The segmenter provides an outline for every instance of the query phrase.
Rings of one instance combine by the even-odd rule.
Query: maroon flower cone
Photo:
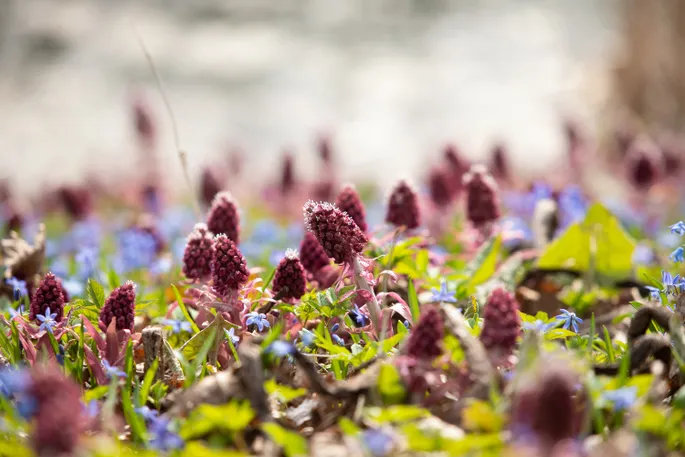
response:
[[[330,265],[330,259],[312,232],[306,231],[303,239],[300,245],[300,260],[306,271],[315,276],[321,269]]]
[[[333,157],[332,149],[331,140],[330,136],[326,135],[319,136],[318,145],[318,150],[320,159],[326,164],[331,164]]]
[[[463,175],[469,170],[469,164],[460,154],[457,148],[452,144],[447,144],[445,147],[443,152],[448,171],[450,190],[452,197],[458,196],[463,187]]]
[[[88,189],[78,187],[64,186],[58,190],[58,196],[66,213],[74,220],[79,220],[84,219],[91,213],[92,205],[92,199],[91,194]]]
[[[40,282],[31,299],[29,319],[36,320],[38,315],[45,315],[47,308],[49,308],[51,313],[57,313],[55,321],[58,322],[62,321],[65,300],[62,291],[61,285],[53,273],[49,272],[45,276]]]
[[[203,280],[211,277],[211,265],[214,253],[214,240],[205,223],[199,223],[195,225],[193,232],[188,237],[183,257],[183,273],[188,279],[199,280]]]
[[[287,250],[285,258],[282,259],[277,267],[273,281],[273,290],[274,294],[279,296],[284,299],[299,299],[304,295],[306,286],[305,269],[297,256],[297,252],[293,250]]]
[[[519,305],[513,294],[502,288],[496,288],[491,293],[487,300],[484,313],[482,330],[480,335],[480,339],[486,349],[495,352],[500,355],[507,356],[512,352],[516,344],[517,339],[521,331],[521,323],[519,313]]]
[[[441,345],[444,334],[444,325],[439,311],[434,307],[429,307],[424,312],[416,326],[411,331],[407,346],[407,354],[420,360],[431,360],[441,355],[442,351]]]
[[[651,140],[646,137],[640,137],[631,144],[628,150],[626,158],[628,170],[628,178],[631,184],[638,190],[648,190],[651,186],[655,184],[662,175],[664,170],[663,155],[661,151]]]
[[[494,177],[499,180],[510,180],[510,170],[508,160],[508,153],[505,145],[501,143],[498,143],[493,146],[491,153],[491,163],[490,168]]]
[[[440,208],[445,208],[451,203],[453,194],[450,183],[450,177],[447,171],[439,168],[434,168],[431,172],[429,178],[429,191],[431,199],[436,206]]]
[[[464,178],[467,193],[466,200],[466,216],[473,226],[477,228],[481,228],[496,221],[500,216],[499,194],[496,182],[482,165],[474,165],[469,172]]]
[[[56,281],[62,295],[65,304],[69,302],[70,302],[70,297],[66,289],[64,288],[62,280],[60,278],[56,278]],[[52,313],[52,309],[51,307],[51,311]]]
[[[100,328],[104,331],[107,329],[113,318],[116,322],[116,330],[128,330],[133,331],[134,325],[136,295],[135,290],[135,286],[133,282],[129,281],[127,283],[113,290],[107,299],[100,313],[99,324]]]
[[[343,188],[336,198],[336,206],[342,211],[346,212],[363,232],[367,232],[366,213],[365,208],[361,199],[354,186],[347,184]]]
[[[231,292],[239,290],[247,281],[249,277],[246,260],[234,242],[225,235],[221,234],[215,237],[214,245],[215,249],[212,261],[212,276],[214,289],[220,296],[224,297],[228,296]]]
[[[294,157],[290,152],[286,152],[283,159],[281,182],[280,183],[281,192],[284,194],[290,193],[295,187],[294,161]]]
[[[547,363],[515,394],[512,403],[512,427],[514,432],[528,433],[533,432],[542,442],[545,447],[551,447],[564,440],[576,438],[583,430],[585,416],[585,396],[583,391],[579,391],[580,380],[578,375],[567,366],[557,363]]]
[[[38,455],[72,455],[78,446],[80,435],[84,431],[86,422],[83,407],[80,400],[81,394],[79,386],[69,378],[65,376],[57,366],[51,365],[46,367],[36,366],[31,370],[31,385],[27,392],[35,401],[36,408],[34,425],[30,441]]]
[[[328,256],[338,264],[351,263],[355,257],[361,254],[366,246],[368,241],[365,235],[350,217],[332,204],[324,202],[315,202],[310,200],[304,206],[304,215],[306,228],[314,234]]]
[[[418,198],[417,194],[407,181],[401,180],[393,190],[390,196],[386,216],[386,222],[398,227],[404,226],[408,229],[413,229],[418,228],[421,222]]]
[[[216,177],[209,168],[205,168],[202,173],[201,178],[200,193],[201,201],[205,207],[209,207],[211,204],[214,198],[221,190],[221,185]]]
[[[139,142],[146,148],[153,148],[156,140],[156,129],[151,112],[149,107],[142,99],[138,98],[133,102],[133,112],[134,128]]]
[[[207,227],[214,235],[224,234],[235,243],[239,243],[239,224],[240,222],[238,208],[234,198],[229,192],[224,191],[217,194],[212,202],[207,218]]]
[[[312,190],[312,195],[313,199],[317,201],[332,202],[334,198],[334,191],[335,185],[332,179],[328,178],[324,178],[314,183]]]
[[[19,210],[16,205],[10,203],[6,203],[4,210],[5,210],[3,215],[5,220],[5,231],[8,235],[12,231],[20,232],[24,223],[24,219],[23,214]],[[0,211],[2,208],[2,203],[0,203]]]

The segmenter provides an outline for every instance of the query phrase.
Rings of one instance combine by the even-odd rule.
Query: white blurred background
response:
[[[160,129],[160,151],[174,176],[179,170],[168,118],[135,33],[141,36],[155,60],[179,126],[181,143],[187,152],[194,177],[203,165],[224,159],[227,148],[240,146],[248,157],[246,168],[258,182],[274,176],[284,146],[296,152],[298,172],[313,170],[315,137],[324,130],[332,133],[343,177],[386,182],[422,172],[446,141],[455,141],[468,157],[481,157],[498,138],[507,142],[513,154],[514,168],[528,175],[542,174],[564,151],[561,118],[567,114],[590,123],[602,110],[607,62],[616,45],[616,1],[585,0],[462,0],[456,1],[400,0],[155,0],[0,0],[0,177],[9,177],[17,190],[33,191],[41,180],[76,182],[89,170],[136,170],[130,105],[133,93],[143,93],[153,107]]]

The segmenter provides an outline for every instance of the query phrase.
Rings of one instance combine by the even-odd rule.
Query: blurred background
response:
[[[499,140],[505,141],[511,153],[512,168],[525,176],[540,176],[566,153],[562,120],[569,116],[597,135],[617,103],[671,121],[674,113],[651,113],[649,106],[663,106],[663,100],[642,97],[649,82],[625,76],[640,73],[629,66],[654,68],[655,62],[645,35],[666,41],[665,31],[632,24],[625,12],[658,20],[673,14],[664,6],[650,17],[645,4],[677,5],[678,1],[514,0],[375,0],[0,0],[0,177],[9,178],[14,189],[21,192],[37,191],[37,182],[78,182],[99,170],[112,174],[135,173],[138,153],[131,105],[141,100],[148,105],[158,131],[157,150],[169,178],[181,175],[170,120],[139,41],[144,42],[156,64],[177,123],[181,146],[187,151],[190,173],[195,179],[205,165],[228,162],[233,151],[243,150],[246,175],[259,182],[276,177],[284,148],[293,151],[299,173],[313,172],[317,135],[331,133],[342,177],[391,183],[401,176],[419,176],[448,140],[456,143],[466,157],[478,160]],[[631,24],[639,52],[626,61],[626,32]],[[621,71],[622,87],[615,83],[617,71]]]

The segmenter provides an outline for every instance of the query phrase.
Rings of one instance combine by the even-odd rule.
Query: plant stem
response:
[[[367,301],[366,305],[369,310],[371,320],[375,330],[380,336],[380,308],[373,289],[365,279],[363,273],[363,268],[358,257],[355,256],[352,264],[354,271],[356,284],[359,289],[369,292],[371,298]]]

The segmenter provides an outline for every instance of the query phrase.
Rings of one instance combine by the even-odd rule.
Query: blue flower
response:
[[[118,241],[119,255],[117,261],[119,269],[123,272],[144,268],[149,268],[155,260],[157,247],[157,243],[152,235],[141,230],[135,229],[127,229],[119,233]]]
[[[172,267],[172,262],[171,258],[167,257],[161,257],[154,261],[149,270],[151,274],[157,276],[168,273]]]
[[[380,430],[374,429],[366,429],[361,434],[361,439],[364,445],[371,453],[375,457],[384,457],[389,454],[393,447],[394,440],[393,437],[389,434]]]
[[[573,329],[574,333],[578,333],[578,324],[583,322],[582,318],[577,317],[576,314],[565,309],[559,309],[563,314],[556,316],[556,320],[563,323],[563,328],[568,330],[569,329]]]
[[[334,323],[330,330],[331,333],[334,333],[338,331],[340,327],[340,324],[338,323]]]
[[[281,227],[273,221],[269,219],[263,219],[255,225],[251,235],[251,241],[261,244],[270,243],[279,238]]]
[[[63,281],[63,286],[68,293],[70,297],[74,297],[83,295],[85,288],[84,284],[80,281],[74,278],[70,278]]]
[[[270,328],[270,324],[265,314],[256,312],[251,312],[247,314],[246,325],[248,326],[255,325],[260,333],[266,328]]]
[[[150,448],[160,451],[171,451],[171,450],[183,448],[185,443],[179,435],[170,429],[170,423],[168,419],[164,418],[157,418],[151,421],[148,431],[152,437],[148,443]]]
[[[53,327],[58,324],[55,320],[57,313],[51,313],[49,307],[47,307],[44,315],[37,314],[36,317],[41,323],[39,330],[47,331],[51,333],[53,332]]]
[[[409,321],[408,320],[404,320],[403,324],[406,329],[410,329],[411,325]]]
[[[102,235],[100,225],[95,219],[89,219],[77,222],[76,222],[71,230],[67,235],[65,241],[67,251],[74,251],[81,247],[96,247],[100,245]]]
[[[276,357],[281,358],[287,356],[292,356],[295,352],[295,346],[288,342],[280,340],[276,340],[269,345],[265,350],[266,353],[272,354]]]
[[[669,272],[662,270],[662,284],[664,288],[663,291],[665,293],[677,293],[682,292],[682,290],[685,285],[685,281],[680,278],[680,275],[676,275],[675,277]]]
[[[80,279],[85,280],[96,275],[98,269],[99,251],[93,247],[86,247],[79,250],[75,255],[74,259],[78,266],[78,275]]]
[[[455,291],[448,291],[447,283],[443,280],[441,283],[440,289],[433,288],[431,289],[433,294],[431,300],[435,302],[441,302],[456,303],[457,301],[455,297]]]
[[[22,297],[28,295],[27,287],[25,281],[17,279],[16,277],[12,277],[5,280],[8,285],[12,287],[13,291],[13,298],[15,301],[20,299]]]
[[[333,342],[339,345],[344,346],[345,344],[344,340],[338,335],[334,333],[331,335]]]
[[[669,227],[671,233],[676,235],[681,236],[685,234],[685,222],[681,221],[679,221],[674,224],[670,226]]]
[[[662,290],[658,288],[651,286],[645,286],[645,288],[649,291],[650,295],[650,296],[653,300],[660,301],[661,299],[661,294]]]
[[[362,313],[358,306],[359,305],[354,304],[354,309],[349,312],[350,316],[359,327],[363,327],[369,324],[370,320],[366,315]]]
[[[153,410],[146,406],[142,406],[142,407],[137,408],[134,410],[144,418],[146,422],[149,422],[157,419],[159,415],[159,413],[157,410]]]
[[[98,416],[100,408],[99,409],[99,404],[97,400],[91,400],[88,404],[82,403],[85,412],[87,417],[91,418],[95,418]]]
[[[616,389],[617,390],[606,391],[602,393],[602,398],[607,401],[613,403],[614,411],[621,411],[630,408],[636,400],[637,396],[637,388],[634,386],[633,386]]]
[[[240,339],[239,337],[235,335],[235,328],[231,327],[230,330],[228,330],[224,329],[225,332],[227,337],[233,344],[233,346],[237,348]]]
[[[669,257],[672,261],[676,262],[681,263],[685,260],[685,249],[681,245],[680,247],[676,248],[670,255]]]
[[[543,334],[552,327],[555,323],[546,323],[539,319],[533,322],[527,322],[523,324],[523,329],[526,330],[535,331]]]
[[[123,378],[127,377],[126,373],[115,366],[110,365],[110,364],[107,360],[103,360],[102,364],[105,371],[105,373],[110,380],[116,377]]]
[[[285,256],[285,252],[286,251],[277,249],[272,251],[269,255],[269,262],[271,266],[277,266],[280,262]]]
[[[648,265],[654,262],[655,258],[655,254],[653,249],[649,246],[645,244],[638,244],[633,252],[632,259],[632,263],[635,265]]]
[[[29,387],[31,382],[31,378],[28,372],[22,368],[18,369],[10,368],[2,368],[0,371],[0,394],[6,397],[11,397],[18,394],[24,393]]]
[[[170,319],[163,319],[162,321],[163,325],[170,326],[172,327],[172,333],[176,334],[184,332],[191,332],[192,328],[191,324],[187,321],[182,321]]]
[[[299,333],[300,338],[305,347],[311,347],[314,343],[316,339],[316,335],[312,332],[306,329],[302,329]]]

